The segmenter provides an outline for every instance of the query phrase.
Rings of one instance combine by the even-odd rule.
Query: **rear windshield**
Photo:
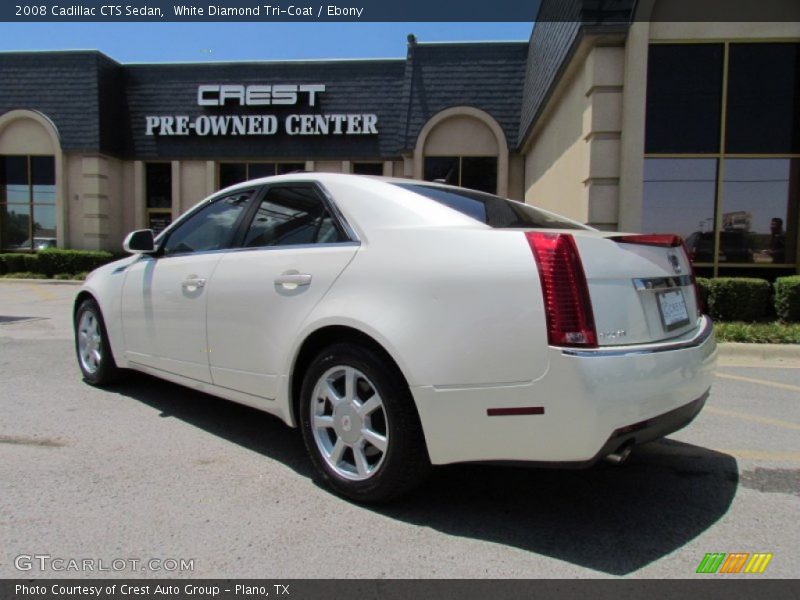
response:
[[[556,229],[589,229],[581,225],[541,210],[529,205],[512,201],[486,193],[470,190],[440,187],[414,183],[393,183],[397,186],[424,196],[494,228],[533,228]]]

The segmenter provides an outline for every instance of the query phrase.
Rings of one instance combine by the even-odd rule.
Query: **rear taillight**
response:
[[[597,347],[597,338],[587,281],[574,238],[570,234],[535,232],[526,232],[525,234],[538,267],[544,299],[549,344],[556,346]]]
[[[619,243],[626,243],[664,247],[679,247],[683,245],[683,240],[680,236],[671,234],[637,234],[633,235],[627,235],[617,236],[608,238]]]
[[[684,241],[681,239],[681,246],[687,258],[689,266],[691,279],[694,288],[697,313],[697,317],[700,318],[703,314],[705,310],[705,303],[700,294],[700,289],[697,283],[696,275],[694,269],[693,263],[694,255],[690,253]]]

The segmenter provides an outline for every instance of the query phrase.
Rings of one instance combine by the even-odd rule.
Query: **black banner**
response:
[[[407,22],[521,22],[544,21],[618,22],[645,21],[734,21],[741,22],[800,21],[800,2],[793,0],[663,0],[657,3],[652,0],[445,0],[404,0],[400,2],[388,2],[383,0],[290,0],[132,0],[128,3],[114,4],[106,0],[17,0],[0,4],[0,21],[17,22],[246,22]]]
[[[361,580],[185,580],[0,580],[0,599],[5,600],[258,600],[270,599],[295,600],[398,600],[432,599],[441,600],[523,600],[571,598],[657,600],[663,598],[701,598],[708,600],[796,599],[800,591],[800,583],[796,580],[765,580],[713,576],[707,579],[686,580]]]

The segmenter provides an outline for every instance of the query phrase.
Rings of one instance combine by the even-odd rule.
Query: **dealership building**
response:
[[[410,36],[405,59],[209,63],[121,64],[98,51],[0,52],[0,244],[5,251],[52,246],[117,251],[127,231],[148,227],[159,230],[208,194],[242,180],[297,171],[340,172],[445,181],[522,200],[606,230],[677,232],[684,236],[701,274],[770,276],[797,272],[800,189],[800,22],[681,22],[670,20],[667,2],[637,2],[635,17],[622,8],[612,13],[577,12],[571,20],[555,20],[547,13],[560,3],[544,0],[528,42],[427,43]]]

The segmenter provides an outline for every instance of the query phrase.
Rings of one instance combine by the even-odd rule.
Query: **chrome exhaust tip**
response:
[[[608,455],[604,457],[606,461],[612,464],[617,465],[622,465],[628,458],[632,450],[633,444],[628,444],[618,449],[616,452],[615,452]]]

